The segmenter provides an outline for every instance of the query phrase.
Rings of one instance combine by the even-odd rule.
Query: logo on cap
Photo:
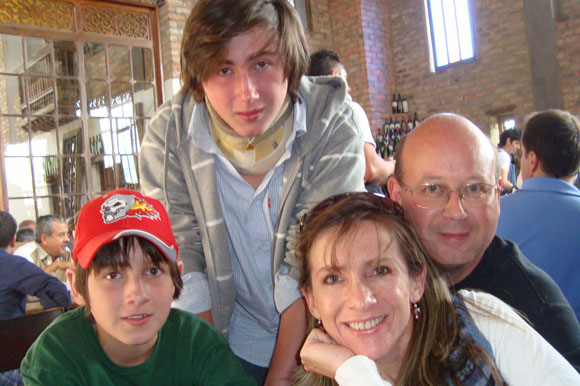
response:
[[[154,209],[151,204],[147,203],[145,200],[132,195],[115,194],[106,200],[101,206],[101,210],[103,221],[106,223],[111,223],[127,217],[133,217],[140,220],[143,218],[148,218],[152,220],[160,220],[160,216],[157,210]]]

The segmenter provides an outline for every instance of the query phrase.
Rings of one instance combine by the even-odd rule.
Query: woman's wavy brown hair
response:
[[[296,247],[296,254],[301,264],[300,286],[307,291],[311,290],[311,281],[309,263],[309,254],[314,242],[321,233],[333,230],[334,237],[332,255],[336,255],[337,244],[347,236],[351,236],[364,223],[372,223],[376,225],[378,235],[386,231],[392,240],[396,240],[408,271],[410,277],[415,278],[426,269],[426,276],[423,295],[418,304],[421,310],[421,315],[414,323],[410,345],[397,378],[396,385],[439,385],[446,384],[449,377],[457,386],[462,383],[455,377],[454,366],[467,357],[480,360],[491,368],[496,384],[501,384],[501,379],[494,362],[485,351],[473,341],[463,343],[463,355],[452,360],[449,355],[455,350],[458,331],[455,310],[450,293],[440,271],[432,262],[417,235],[404,218],[402,208],[391,200],[368,193],[352,193],[332,197],[320,203],[308,213],[302,221]],[[335,381],[301,370],[297,374],[297,385],[332,385]],[[310,327],[314,328],[314,319],[310,316]]]
[[[202,83],[215,73],[226,57],[231,39],[256,27],[261,27],[271,35],[271,40],[284,62],[284,74],[288,82],[288,93],[293,102],[300,100],[298,92],[301,77],[306,73],[309,65],[309,56],[307,42],[297,13],[287,0],[199,0],[192,10],[185,24],[181,48],[181,65],[182,93],[191,94],[198,103],[204,102],[204,94]]]

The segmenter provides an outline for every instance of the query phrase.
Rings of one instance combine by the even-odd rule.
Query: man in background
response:
[[[43,308],[64,307],[68,309],[70,302],[70,296],[65,286],[54,277],[43,272],[40,268],[18,256],[11,255],[5,250],[15,242],[16,222],[9,213],[0,211],[0,264],[1,268],[0,273],[0,319],[11,318],[24,315],[26,308],[26,299],[28,294],[38,297]]]
[[[385,186],[388,178],[394,171],[394,161],[387,161],[381,158],[376,152],[376,145],[366,114],[360,105],[354,101],[351,102],[354,112],[359,116],[355,120],[360,129],[363,134],[364,142],[365,168],[364,180],[367,190],[376,193],[383,193],[381,186]],[[341,77],[347,85],[348,92],[350,92],[350,88],[348,84],[346,70],[339,57],[335,52],[326,49],[322,49],[311,55],[308,76],[322,76],[329,75]]]
[[[498,147],[498,160],[500,172],[500,178],[502,182],[502,195],[513,192],[514,186],[517,190],[516,182],[517,178],[515,166],[512,162],[512,156],[520,147],[521,132],[516,129],[508,129],[501,133],[500,140]]]
[[[14,251],[15,255],[21,256],[33,262],[42,269],[45,273],[55,275],[62,282],[66,282],[65,272],[68,267],[74,268],[71,258],[71,253],[66,246],[69,241],[67,233],[67,226],[63,218],[57,215],[52,214],[39,217],[36,222],[35,235],[35,243],[29,243],[22,246]]]
[[[578,232],[580,221],[580,191],[573,184],[580,166],[580,123],[578,119],[567,112],[559,110],[547,110],[534,115],[527,121],[521,140],[522,151],[521,170],[523,181],[522,188],[512,195],[501,197],[501,212],[497,232],[498,236],[515,241],[526,256],[535,264],[544,270],[557,282],[573,308],[578,319],[580,319],[580,275],[578,269],[580,262],[580,238]]]
[[[390,179],[388,185],[390,196],[402,205],[406,217],[416,232],[430,255],[445,274],[451,290],[456,291],[466,288],[481,290],[492,294],[524,314],[536,330],[566,358],[576,369],[580,371],[580,326],[571,307],[557,284],[544,272],[529,261],[514,243],[495,236],[500,211],[498,182],[496,176],[496,153],[490,141],[481,130],[466,118],[453,114],[439,114],[425,120],[406,136],[396,157],[395,176]]]
[[[15,236],[15,241],[14,245],[9,246],[6,250],[7,252],[12,254],[15,250],[28,243],[34,243],[34,230],[27,227],[19,228]],[[33,261],[30,262],[34,263]]]
[[[38,267],[21,257],[10,254],[7,250],[15,245],[16,221],[9,213],[0,210],[0,319],[7,319],[25,315],[27,294],[38,297],[43,308],[63,307],[68,310],[70,303],[70,296],[65,286],[54,277],[45,273]],[[0,385],[14,385],[23,384],[19,369],[0,372]]]

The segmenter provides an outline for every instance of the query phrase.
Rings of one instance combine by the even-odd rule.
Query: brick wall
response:
[[[467,116],[485,131],[489,131],[490,117],[497,115],[512,115],[520,128],[524,117],[534,110],[534,104],[531,65],[525,26],[523,2],[510,0],[475,0],[473,12],[475,25],[476,59],[470,63],[453,66],[436,74],[430,71],[424,0],[362,0],[358,1],[312,0],[312,18],[315,22],[309,36],[312,50],[318,49],[321,41],[345,58],[345,64],[366,73],[352,81],[354,99],[363,105],[374,128],[383,120],[388,112],[391,93],[395,92],[408,95],[410,111],[417,111],[421,119],[436,112],[451,111]],[[564,109],[580,115],[580,3],[576,0],[561,0],[562,17],[556,21],[556,40]],[[334,32],[343,22],[344,16],[337,11],[346,12],[351,19],[358,15],[350,9],[359,9],[359,21],[350,20],[348,25],[353,26],[350,37]],[[325,20],[331,21],[332,39],[319,38],[328,27],[323,24]],[[364,52],[351,45],[359,45],[361,33],[363,37]],[[327,11],[328,15],[318,14]]]
[[[182,33],[187,18],[195,2],[191,0],[166,0],[164,5],[159,8],[160,28],[160,39],[163,70],[163,77],[165,80],[180,77],[180,49]]]
[[[393,91],[408,96],[410,112],[416,111],[421,119],[441,111],[451,111],[467,116],[485,131],[489,131],[491,116],[507,114],[515,117],[520,128],[525,116],[534,110],[531,67],[525,26],[523,2],[510,0],[473,0],[473,11],[475,27],[476,59],[469,63],[452,66],[434,74],[430,69],[424,5],[424,0],[310,0],[311,19],[307,37],[311,52],[324,48],[333,49],[339,54],[348,71],[353,99],[359,102],[366,111],[373,128],[380,127],[390,111],[390,99]],[[578,44],[580,40],[580,3],[576,0],[561,0],[562,18],[556,21],[556,40],[564,109],[580,115],[580,51]],[[164,79],[179,78],[179,51],[182,28],[194,2],[190,0],[168,0],[160,9],[161,40]]]
[[[560,72],[560,79],[562,91],[563,104],[563,108],[576,115],[580,115],[580,2],[577,0],[561,0],[561,6],[562,12],[561,19],[556,20],[556,42],[558,50],[558,55],[557,55]]]
[[[311,53],[321,48],[330,48],[338,53],[347,70],[353,99],[359,103],[366,110],[372,128],[376,128],[382,125],[387,114],[390,101],[389,94],[392,88],[393,80],[388,35],[390,22],[388,18],[386,0],[345,1],[339,0],[311,0],[311,28],[307,34]]]
[[[392,39],[397,91],[407,95],[411,110],[417,111],[422,118],[437,112],[450,111],[466,116],[486,132],[489,127],[489,114],[494,115],[504,110],[513,110],[511,115],[515,117],[519,126],[524,115],[533,110],[534,106],[530,62],[523,13],[523,2],[516,2],[512,0],[475,0],[474,18],[476,57],[473,62],[452,66],[440,72],[434,73],[430,70],[425,14],[422,0],[395,0],[391,9]]]

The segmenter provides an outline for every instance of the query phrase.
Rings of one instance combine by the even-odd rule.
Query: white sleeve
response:
[[[196,314],[206,311],[211,309],[211,302],[209,292],[209,286],[207,276],[205,273],[199,272],[190,272],[182,276],[183,283],[183,287],[179,297],[180,298],[173,300],[172,307],[176,308]]]
[[[368,119],[364,110],[359,104],[355,102],[351,102],[351,106],[353,110],[354,115],[353,119],[361,132],[363,136],[364,143],[371,143],[376,149],[376,144],[374,140]]]
[[[580,376],[564,357],[528,324],[510,307],[499,299],[487,293],[462,290],[458,292],[466,301],[466,305],[476,325],[491,345],[498,369],[506,382],[513,385],[580,385]],[[479,310],[470,303],[470,301],[481,307],[483,311]],[[487,315],[488,311],[492,315]]]
[[[367,357],[362,355],[356,355],[343,362],[336,372],[335,377],[336,382],[341,386],[357,386],[361,385],[370,386],[391,386],[391,383],[383,379],[380,375],[374,361]]]
[[[511,162],[511,158],[508,153],[502,150],[498,152],[498,162],[500,169],[508,170],[509,171],[510,164]]]

